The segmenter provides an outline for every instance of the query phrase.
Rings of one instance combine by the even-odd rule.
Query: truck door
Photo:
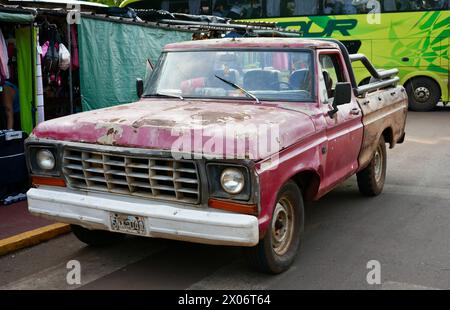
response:
[[[328,144],[325,151],[324,162],[324,173],[321,191],[326,192],[339,182],[356,172],[358,168],[358,157],[362,143],[363,132],[362,119],[362,113],[354,97],[351,103],[338,106],[339,111],[332,117],[327,114],[332,108],[335,87],[337,82],[350,82],[348,72],[341,55],[338,51],[332,50],[324,50],[319,52],[318,57],[319,73],[319,91],[321,98],[321,109],[326,120],[326,132]]]

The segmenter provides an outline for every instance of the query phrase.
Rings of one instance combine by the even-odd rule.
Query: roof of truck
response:
[[[165,46],[165,51],[181,50],[210,49],[235,48],[278,48],[282,49],[287,48],[311,48],[315,49],[322,48],[338,48],[340,47],[334,42],[315,39],[293,38],[277,38],[257,37],[255,38],[237,38],[215,39],[202,40],[181,42],[169,44]]]

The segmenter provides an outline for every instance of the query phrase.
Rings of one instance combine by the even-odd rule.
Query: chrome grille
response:
[[[152,198],[177,201],[189,203],[198,203],[200,198],[199,179],[196,166],[193,161],[175,160],[170,158],[134,156],[78,149],[66,147],[64,151],[63,164],[63,172],[70,187],[87,190],[101,191],[147,198]]]

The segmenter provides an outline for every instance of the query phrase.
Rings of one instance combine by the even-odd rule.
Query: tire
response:
[[[385,141],[383,136],[381,136],[378,143],[377,147],[373,155],[372,159],[367,167],[357,173],[357,181],[359,190],[363,195],[368,196],[375,196],[379,195],[382,191],[384,186],[386,175],[387,162],[386,157],[386,146]]]
[[[81,241],[89,245],[94,246],[100,246],[112,244],[124,238],[126,235],[100,230],[90,230],[78,225],[71,225],[72,231],[77,238]]]
[[[256,247],[249,248],[245,248],[245,253],[250,266],[255,267],[262,272],[272,274],[278,274],[287,270],[292,264],[299,250],[304,231],[304,206],[301,192],[297,185],[292,181],[287,181],[280,190],[277,196],[277,203],[274,209],[271,222],[265,236]]]
[[[429,78],[425,77],[417,77],[419,78],[414,78],[405,85],[409,100],[409,108],[414,111],[429,111],[435,108],[439,101],[440,97],[440,89],[438,84],[433,80]]]

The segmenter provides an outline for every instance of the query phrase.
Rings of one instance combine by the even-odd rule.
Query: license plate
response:
[[[145,221],[143,217],[116,213],[111,213],[110,216],[111,223],[111,227],[113,231],[128,233],[140,235],[145,235],[146,233]]]

